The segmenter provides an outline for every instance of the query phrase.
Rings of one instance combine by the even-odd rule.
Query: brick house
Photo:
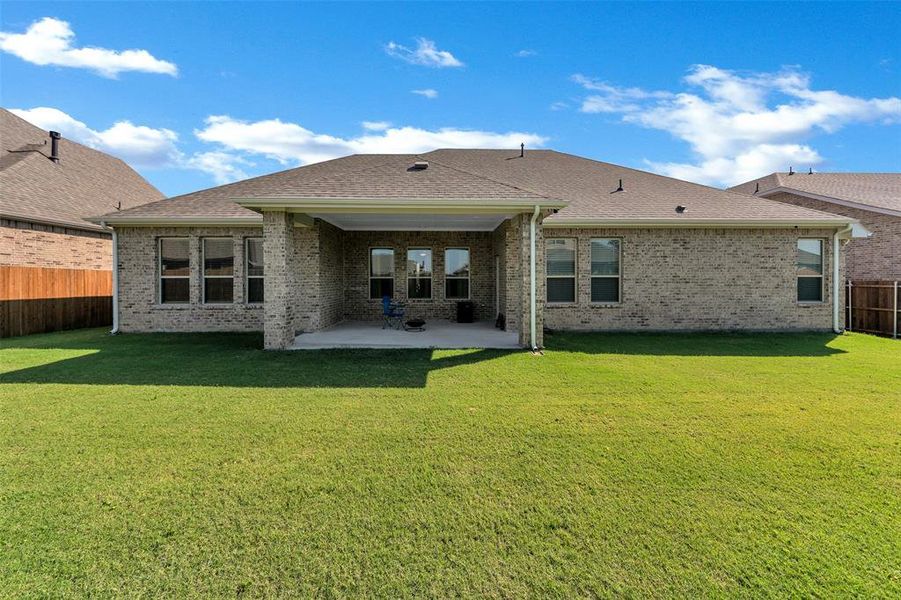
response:
[[[842,264],[835,251],[850,234],[854,219],[703,186],[549,150],[439,150],[419,155],[354,155],[221,186],[94,218],[115,230],[118,242],[118,327],[123,331],[263,330],[266,349],[293,348],[298,332],[317,332],[343,321],[380,319],[383,295],[403,300],[424,319],[446,322],[460,298],[475,301],[477,318],[491,322],[500,313],[522,346],[541,347],[544,330],[838,330],[841,299],[834,286]]]
[[[112,260],[111,232],[84,218],[163,199],[163,195],[121,160],[42,130],[4,109],[0,109],[0,276],[0,334],[8,335],[109,323],[111,319],[110,299]]]
[[[853,280],[882,280],[895,281],[901,279],[901,173],[801,173],[789,172],[772,174],[731,188],[732,190],[798,206],[839,214],[858,220],[873,235],[853,240],[848,246],[846,253],[846,278]]]

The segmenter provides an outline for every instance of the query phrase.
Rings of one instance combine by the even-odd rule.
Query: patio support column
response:
[[[263,211],[264,279],[264,348],[268,350],[278,350],[290,348],[293,344],[295,335],[292,314],[291,257],[293,253],[293,242],[294,236],[292,215],[284,211]]]
[[[530,214],[521,214],[511,219],[508,234],[508,260],[507,268],[513,270],[515,289],[507,289],[508,301],[508,319],[512,316],[515,321],[508,320],[508,327],[518,329],[520,344],[524,347],[531,347],[531,278],[530,267],[531,255],[530,232]],[[539,348],[543,346],[543,322],[545,298],[545,279],[544,237],[541,224],[542,214],[536,228],[536,344]]]

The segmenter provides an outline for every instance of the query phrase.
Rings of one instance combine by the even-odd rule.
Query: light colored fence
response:
[[[890,336],[897,339],[899,334],[899,321],[901,321],[901,298],[899,298],[899,281],[847,281],[846,286],[846,328],[850,331],[856,331],[881,335]]]
[[[7,337],[59,330],[110,325],[112,318],[112,271],[13,266],[0,266],[0,337]]]

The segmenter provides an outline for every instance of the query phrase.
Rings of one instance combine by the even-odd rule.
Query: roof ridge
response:
[[[664,175],[650,171],[646,171],[635,168],[598,160],[592,158],[580,156],[565,152],[549,149],[550,152],[583,160],[597,163],[623,169],[643,175],[649,175],[653,177],[679,182],[681,184],[685,184],[719,192],[724,192],[745,197],[749,195],[738,192],[734,192],[727,189],[723,189],[673,177]]]
[[[452,166],[435,159],[429,158],[427,159],[446,168],[466,174],[507,187],[521,191],[527,192],[545,199],[558,200],[562,200],[562,198],[555,198],[533,190],[506,182],[500,181],[482,174],[472,172],[463,168]],[[423,158],[427,158],[425,155],[417,154],[416,156]]]
[[[390,156],[391,158],[379,163],[367,166],[363,166],[342,171],[339,173],[332,172],[303,182],[304,185],[319,182],[330,177],[335,177],[336,175],[343,176],[350,173],[364,173],[382,167],[391,163],[393,159],[403,156],[415,157],[420,155],[414,154],[373,155],[373,154],[356,153],[340,158],[346,158],[354,156]],[[323,161],[319,163],[313,163],[309,166],[323,164],[330,161]]]

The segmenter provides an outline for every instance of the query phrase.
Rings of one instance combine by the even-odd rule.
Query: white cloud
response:
[[[241,121],[227,116],[212,116],[207,119],[205,128],[194,132],[201,141],[219,144],[225,151],[261,155],[284,164],[307,164],[355,153],[418,153],[440,148],[517,148],[521,142],[531,147],[541,147],[548,139],[538,134],[523,132],[510,132],[502,133],[450,128],[429,130],[412,127],[390,127],[384,130],[348,138],[316,133],[297,124],[274,119],[252,122]]]
[[[515,57],[522,58],[526,58],[531,57],[537,55],[537,51],[530,49],[521,49],[514,54]]]
[[[0,32],[0,50],[7,52],[35,65],[47,65],[88,69],[106,77],[115,78],[121,72],[136,71],[177,76],[178,72],[177,67],[174,63],[158,59],[145,50],[134,49],[118,51],[95,47],[73,47],[75,35],[68,22],[50,17],[46,17],[31,24],[24,33]]]
[[[182,156],[176,145],[178,137],[174,131],[163,128],[154,128],[134,124],[127,120],[118,121],[106,130],[95,130],[64,112],[51,107],[38,107],[30,109],[10,109],[13,113],[43,129],[59,131],[63,136],[95,149],[117,156],[135,167],[161,168],[180,163]]]
[[[215,145],[190,154],[181,149],[178,135],[170,129],[149,127],[122,120],[103,130],[93,128],[58,109],[46,107],[10,110],[16,114],[43,129],[60,131],[65,137],[123,159],[133,167],[153,169],[192,169],[208,173],[218,185],[249,177],[250,167],[255,167],[254,156],[275,161],[286,167],[308,164],[356,153],[418,153],[440,148],[517,148],[521,142],[530,147],[541,147],[547,142],[547,137],[527,132],[496,132],[451,128],[429,130],[413,127],[395,127],[386,122],[369,122],[361,136],[342,137],[314,132],[297,124],[276,119],[248,122],[225,116],[211,116],[206,119],[204,127],[193,132],[200,142]]]
[[[199,152],[185,161],[185,166],[209,173],[216,183],[220,185],[247,178],[248,174],[240,167],[253,165],[254,164],[245,158],[235,154],[221,151]]]
[[[603,92],[599,94],[591,94],[582,101],[581,111],[588,113],[610,113],[638,111],[641,107],[641,101],[652,99],[664,99],[673,97],[669,92],[650,92],[634,87],[630,88],[616,87],[605,82],[593,79],[580,74],[576,74],[571,77],[572,81],[593,92]]]
[[[435,42],[425,38],[417,38],[417,47],[413,49],[391,41],[385,47],[386,54],[412,64],[436,68],[463,67],[464,63],[457,59],[450,51],[438,50]]]
[[[776,170],[786,170],[788,165],[811,165],[820,163],[823,159],[815,150],[806,145],[794,144],[761,144],[733,156],[707,159],[703,159],[698,164],[646,162],[654,171],[685,180],[711,184],[721,183],[734,184],[745,182]]]
[[[365,130],[370,131],[383,131],[390,127],[391,123],[386,121],[363,121],[362,126]]]
[[[425,89],[419,89],[411,90],[411,93],[422,96],[428,99],[436,99],[439,94],[437,90],[429,88]]]
[[[832,133],[851,123],[892,123],[901,121],[901,98],[868,99],[845,95],[835,91],[812,90],[810,77],[791,67],[777,72],[743,74],[707,65],[695,65],[684,79],[685,85],[698,91],[670,92],[621,87],[579,75],[572,76],[574,81],[590,92],[582,101],[581,112],[619,114],[624,122],[667,132],[689,144],[697,159],[694,163],[648,162],[651,167],[662,173],[703,183],[731,185],[774,171],[817,164],[823,160],[819,153],[804,141],[816,133]]]

